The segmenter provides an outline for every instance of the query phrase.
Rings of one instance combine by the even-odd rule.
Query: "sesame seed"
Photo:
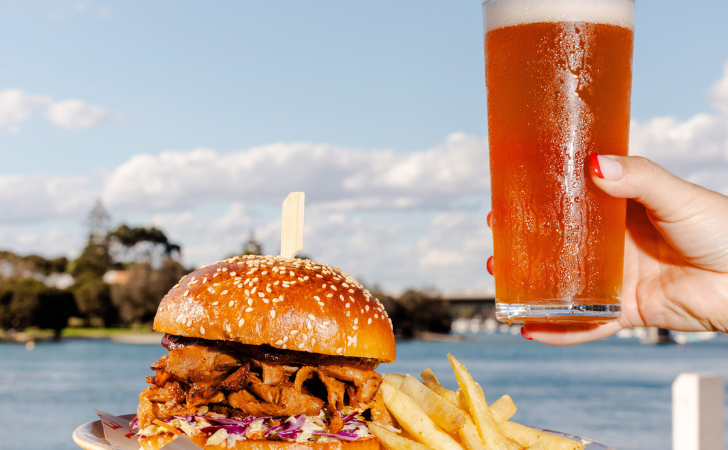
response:
[[[324,290],[326,288],[327,284],[323,284],[322,287]]]
[[[372,322],[372,318],[369,318],[368,320],[368,324],[371,324]]]
[[[190,286],[198,283],[198,280],[193,280],[187,284],[189,285],[187,286]]]
[[[237,275],[236,272],[231,272],[230,275],[232,276],[236,276]]]
[[[264,296],[265,298],[265,294],[262,292],[258,292],[259,297],[263,298]]]
[[[275,318],[275,311],[273,310],[270,311],[271,318]]]
[[[277,280],[272,284],[277,285],[279,284],[279,280]]]
[[[351,307],[350,306],[350,303],[346,303],[345,306],[347,308]]]
[[[289,271],[290,276],[294,276],[295,275],[293,271]]]
[[[253,287],[252,291],[251,289],[251,294],[255,294],[256,290],[256,287]]]
[[[358,324],[358,318],[355,318],[354,324]]]
[[[340,298],[343,302],[345,299],[343,295],[340,295]]]
[[[212,303],[212,306],[214,306],[218,305],[218,302],[216,301]]]
[[[358,328],[358,326],[354,325],[353,328],[355,330],[359,329]]]
[[[249,312],[253,311],[253,308],[251,307],[247,307],[249,308],[246,308],[245,312]]]
[[[349,289],[348,292],[353,294],[355,291],[353,289]]]
[[[301,336],[304,341],[306,341],[308,338],[308,336],[304,333],[303,332]]]
[[[223,295],[224,295],[228,293],[228,291],[226,290],[222,290],[224,291],[220,294]]]
[[[214,283],[213,286],[220,286],[220,284],[218,283]]]
[[[291,330],[290,333],[292,335],[294,335],[298,333],[298,330]]]
[[[317,301],[320,302],[320,297],[316,296],[312,297]]]
[[[327,298],[332,298],[333,296],[333,294],[329,293],[328,295],[327,293]]]
[[[272,293],[271,289],[269,288],[271,287],[267,287],[266,290],[268,293]]]
[[[226,268],[222,268],[222,272],[226,272],[229,270]]]
[[[333,285],[330,286],[332,290],[336,291],[337,290],[335,286]]]
[[[284,343],[288,341],[288,336],[284,336],[283,341]]]
[[[253,283],[258,281],[258,278],[256,277],[254,278],[253,278],[251,282],[253,282]]]
[[[315,316],[313,314],[309,314],[308,317],[309,319],[314,320],[315,320]]]
[[[205,332],[205,331],[204,327],[200,327],[200,331],[202,335],[203,334],[204,336]]]
[[[311,341],[311,345],[315,345],[316,340],[315,339],[314,337]]]
[[[307,322],[307,327],[310,331],[311,330],[313,329],[312,324],[311,322]]]
[[[342,286],[347,288],[350,286],[346,283],[342,283]]]
[[[302,344],[301,342],[298,346],[299,349],[302,349],[304,346],[303,342]]]
[[[232,307],[234,305],[234,301],[230,301],[229,303],[229,307]]]
[[[374,314],[374,318],[378,318],[378,314]]]
[[[264,271],[260,274],[262,275],[266,275],[268,272],[269,271]]]
[[[338,353],[336,354],[341,354],[343,352],[343,348],[339,347],[341,348],[337,348],[336,352]]]
[[[351,313],[351,311],[347,311],[346,316],[349,317],[350,317]]]
[[[281,346],[283,344],[283,340],[278,340],[276,343],[277,346]]]
[[[252,299],[248,299],[248,303],[250,307],[251,305],[252,307],[253,301]]]
[[[209,293],[214,294],[215,292],[215,290],[211,287],[210,287],[207,289]]]
[[[322,302],[316,302],[320,305],[318,306],[324,306],[326,305]]]
[[[217,277],[219,274],[220,273],[215,273],[214,275],[213,273],[213,278]]]
[[[363,314],[364,313],[364,309],[362,309],[364,308],[360,309],[360,313]]]
[[[187,325],[188,327],[192,325],[192,319],[190,318],[189,317],[186,323],[186,327]]]
[[[369,311],[370,307],[369,309],[369,305],[366,305],[365,308],[366,311]]]
[[[269,303],[269,300],[265,298],[263,298],[263,302],[267,304]]]
[[[184,297],[188,296],[189,292],[189,290],[186,290],[183,295],[183,297]]]
[[[319,274],[317,274],[316,277],[321,278],[323,278],[323,276]]]
[[[287,345],[285,343],[282,347],[283,349],[287,349]]]

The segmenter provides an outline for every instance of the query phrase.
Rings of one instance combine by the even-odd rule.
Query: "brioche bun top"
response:
[[[162,300],[154,320],[154,330],[175,335],[213,340],[233,341],[251,345],[269,345],[276,348],[322,354],[376,359],[382,362],[392,362],[395,358],[395,343],[391,321],[380,302],[355,280],[338,269],[308,260],[249,255],[242,257],[235,257],[204,267],[183,277]]]

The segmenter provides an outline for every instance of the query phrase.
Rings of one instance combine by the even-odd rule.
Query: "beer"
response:
[[[484,3],[486,72],[494,244],[494,269],[498,318],[507,321],[605,321],[618,319],[622,280],[626,200],[612,198],[593,185],[589,172],[589,154],[627,155],[628,147],[634,2],[630,0],[491,0]]]

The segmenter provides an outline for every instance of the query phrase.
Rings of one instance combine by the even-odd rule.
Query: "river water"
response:
[[[455,380],[446,358],[446,353],[451,353],[467,366],[473,376],[482,386],[490,403],[506,393],[513,398],[519,409],[513,421],[588,437],[623,450],[671,449],[671,384],[680,372],[712,372],[728,378],[728,337],[722,334],[713,340],[680,346],[643,346],[635,339],[612,339],[571,347],[554,348],[507,334],[473,335],[469,343],[402,342],[398,344],[397,362],[379,367],[381,373],[409,373],[417,376],[425,367],[431,367],[445,387],[456,388]],[[69,340],[59,343],[38,344],[31,352],[21,345],[0,344],[0,450],[39,449],[70,450],[77,448],[71,438],[72,431],[79,425],[96,419],[94,408],[117,414],[134,413],[139,392],[145,388],[145,377],[151,374],[148,366],[166,352],[161,346],[124,344],[100,340]]]

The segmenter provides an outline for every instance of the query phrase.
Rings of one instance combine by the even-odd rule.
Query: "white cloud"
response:
[[[713,85],[709,93],[709,97],[714,107],[718,110],[728,115],[728,61],[724,66],[724,70],[722,79]]]
[[[9,133],[17,133],[19,130],[19,124],[24,121],[28,120],[39,107],[49,104],[52,98],[46,96],[27,94],[19,89],[8,89],[0,91],[0,127],[5,127]]]
[[[42,107],[47,107],[44,117],[58,127],[70,129],[83,129],[108,123],[114,119],[113,115],[100,107],[88,104],[80,100],[72,99],[53,102],[52,97],[43,95],[29,94],[19,89],[7,89],[0,91],[0,128],[4,127],[8,133],[14,134],[19,132],[21,123],[32,118],[35,112]]]
[[[31,222],[51,219],[84,217],[97,194],[88,187],[90,181],[87,177],[73,176],[40,176],[0,175],[0,223]]]
[[[726,64],[723,78],[713,85],[709,94],[712,103],[719,112],[713,113],[701,113],[683,121],[670,116],[654,118],[645,122],[632,121],[630,135],[630,154],[648,157],[677,175],[708,188],[728,194],[728,64]]]
[[[100,107],[88,104],[76,99],[72,99],[55,102],[48,106],[45,117],[55,125],[59,127],[70,129],[82,129],[100,125],[108,122],[112,120],[112,115]]]
[[[487,143],[484,139],[458,133],[450,136],[440,146],[420,152],[405,154],[388,151],[363,151],[312,143],[278,143],[225,154],[202,148],[184,152],[165,152],[157,156],[137,155],[116,169],[106,180],[104,199],[110,205],[122,208],[138,208],[140,204],[150,209],[166,209],[189,208],[205,202],[252,201],[278,201],[290,191],[306,191],[308,203],[318,203],[329,210],[398,209],[421,207],[440,207],[465,194],[487,194],[489,188]]]

